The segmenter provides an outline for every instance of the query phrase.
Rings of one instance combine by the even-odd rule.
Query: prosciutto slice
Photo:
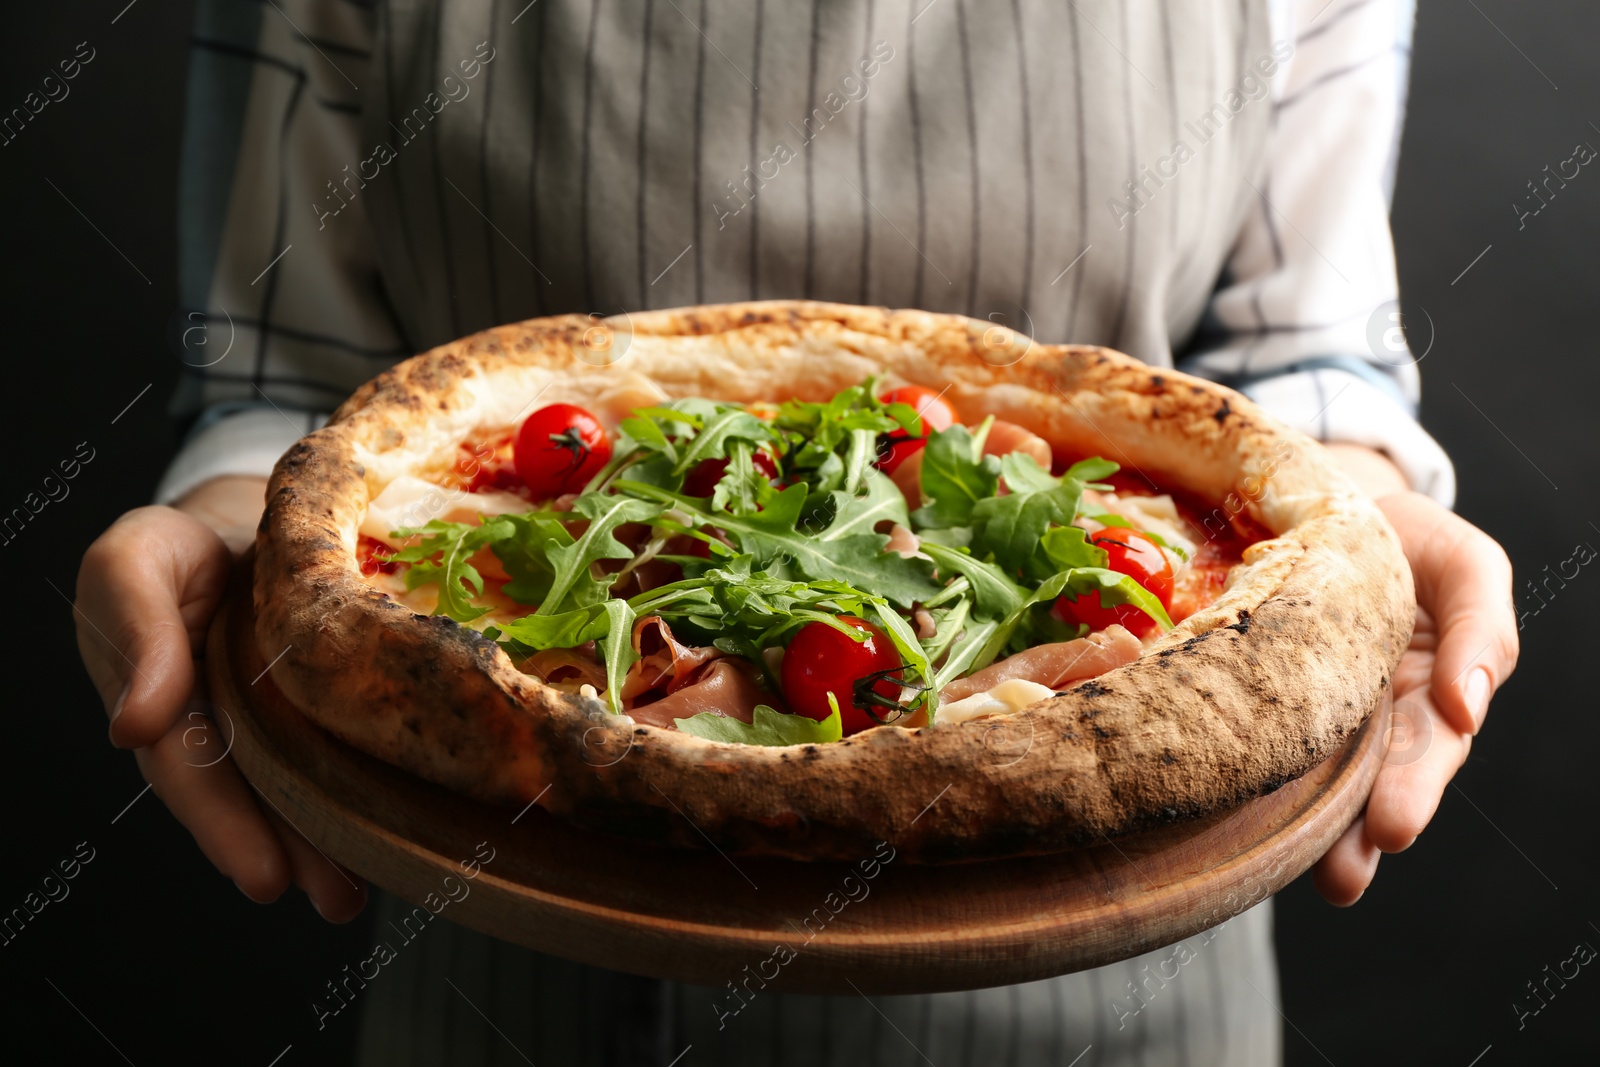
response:
[[[634,701],[660,689],[662,695],[669,695],[689,681],[695,670],[704,664],[724,654],[712,646],[696,647],[684,645],[678,642],[665,622],[658,616],[647,616],[636,620],[632,634],[632,646],[641,658],[630,666],[622,686],[622,697],[625,702]]]
[[[954,701],[992,689],[1002,682],[1013,679],[1030,681],[1058,690],[1071,683],[1093,677],[1136,660],[1142,652],[1141,642],[1122,626],[1114,624],[1103,630],[1077,640],[1039,645],[1003,659],[969,676],[949,683],[940,693],[940,701]]]
[[[548,684],[588,684],[602,691],[606,685],[605,670],[593,653],[592,642],[588,648],[555,648],[539,651],[518,666],[525,672],[533,674]]]
[[[692,680],[658,700],[629,708],[628,713],[635,721],[668,729],[675,728],[674,719],[687,718],[702,712],[713,712],[749,723],[753,721],[754,708],[759,704],[775,706],[778,702],[773,695],[759,684],[754,666],[738,659],[724,657],[712,660],[697,669]]]

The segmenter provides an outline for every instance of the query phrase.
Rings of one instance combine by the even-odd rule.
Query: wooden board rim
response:
[[[612,969],[720,986],[793,939],[795,914],[813,915],[823,875],[842,879],[853,866],[663,850],[572,828],[537,807],[518,815],[458,796],[355,751],[298,716],[266,678],[241,686],[267,667],[254,645],[246,558],[209,636],[206,666],[212,702],[234,722],[229,748],[242,773],[320,851],[372,882],[419,906],[447,875],[464,879],[456,856],[419,838],[441,839],[456,818],[462,842],[500,826],[519,877],[489,863],[471,879],[470,894],[440,913],[463,925],[526,947]],[[1281,889],[1316,861],[1362,810],[1387,748],[1387,706],[1381,706],[1341,750],[1300,779],[1228,813],[1054,855],[941,866],[882,863],[882,884],[925,910],[909,918],[867,895],[850,903],[800,948],[781,973],[784,992],[851,992],[914,993],[1013,984],[1113,962],[1172,944],[1226,921]],[[747,901],[724,872],[730,867],[756,886],[739,862],[759,872],[776,891]],[[690,879],[733,888],[710,913],[692,893]],[[561,885],[581,872],[590,878],[587,897]],[[652,869],[657,876],[644,895],[639,884]]]

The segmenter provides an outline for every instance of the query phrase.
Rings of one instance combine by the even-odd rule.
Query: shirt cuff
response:
[[[164,474],[156,490],[154,503],[171,505],[210,479],[226,476],[268,476],[276,462],[300,437],[321,425],[327,417],[316,413],[265,406],[251,406],[220,413],[215,409],[203,415]]]
[[[1241,391],[1287,425],[1325,443],[1341,442],[1366,446],[1385,453],[1403,473],[1411,487],[1448,508],[1453,506],[1456,490],[1454,468],[1447,454],[1421,426],[1394,392],[1348,370],[1324,367],[1266,378],[1244,385]]]

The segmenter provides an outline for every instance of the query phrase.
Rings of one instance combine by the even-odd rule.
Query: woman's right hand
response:
[[[141,507],[123,515],[87,549],[78,575],[75,616],[80,653],[111,718],[109,740],[118,747],[134,749],[141,773],[170,810],[187,827],[208,859],[250,899],[263,903],[277,899],[292,881],[305,891],[319,914],[336,923],[350,920],[365,906],[366,887],[358,877],[332,863],[257,796],[228,757],[216,761],[214,754],[227,748],[230,726],[211,722],[198,667],[209,625],[222,599],[235,555],[249,545],[266,486],[261,478],[230,477],[205,483],[173,507]]]

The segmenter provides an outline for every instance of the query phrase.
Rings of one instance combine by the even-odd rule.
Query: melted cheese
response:
[[[977,693],[947,704],[940,704],[937,713],[937,722],[951,724],[989,715],[1011,715],[1034,703],[1052,697],[1055,692],[1042,684],[1022,679],[1009,679],[984,692]]]
[[[1166,494],[1155,496],[1119,496],[1113,493],[1099,494],[1099,502],[1107,511],[1129,519],[1138,529],[1158,535],[1170,545],[1182,550],[1182,554],[1163,548],[1164,553],[1173,566],[1174,575],[1180,574],[1194,557],[1197,548],[1171,496]]]
[[[500,491],[469,493],[459,489],[448,488],[408,475],[403,475],[390,482],[369,504],[359,532],[386,543],[393,543],[392,531],[400,528],[419,527],[434,519],[450,522],[475,522],[480,515],[492,515],[528,512],[533,505],[516,494]]]

